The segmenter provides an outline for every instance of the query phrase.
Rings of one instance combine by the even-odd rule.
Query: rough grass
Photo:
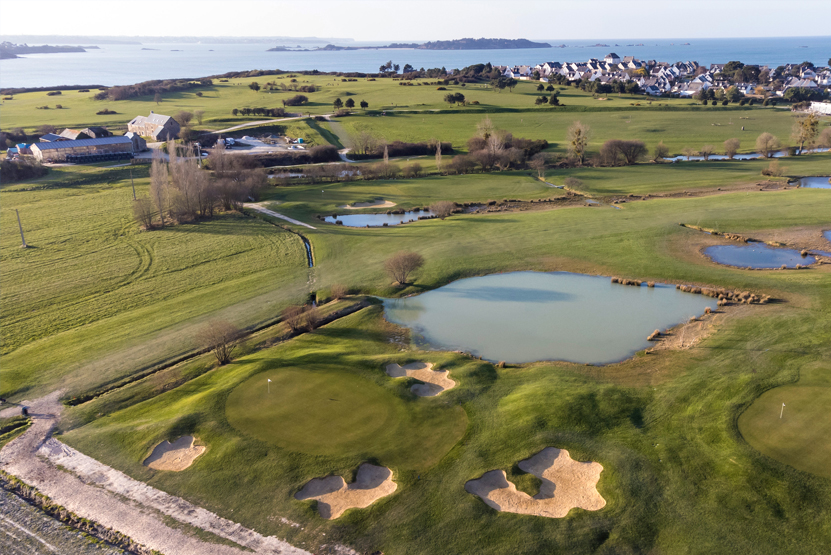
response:
[[[3,316],[3,396],[16,396],[32,388],[31,395],[61,386],[73,391],[119,378],[139,369],[186,352],[194,346],[195,328],[210,315],[222,314],[244,328],[278,315],[281,306],[303,295],[307,278],[304,247],[298,237],[261,221],[236,214],[223,215],[212,220],[148,232],[139,232],[130,215],[132,199],[128,169],[114,170],[86,168],[80,173],[54,170],[40,185],[54,188],[28,191],[32,183],[3,189],[0,246]],[[19,209],[30,249],[20,249],[13,208]],[[135,168],[137,195],[147,194],[146,168]],[[59,186],[76,180],[81,185]],[[282,287],[273,288],[276,279]]]

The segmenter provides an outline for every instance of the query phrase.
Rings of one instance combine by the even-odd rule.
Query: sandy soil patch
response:
[[[381,199],[370,202],[359,202],[352,205],[349,204],[339,207],[350,210],[355,210],[365,208],[387,208],[396,206],[396,203],[389,201],[385,201]]]
[[[189,467],[197,457],[204,453],[207,447],[194,445],[195,441],[194,436],[183,436],[171,443],[166,440],[158,444],[154,449],[150,456],[144,461],[144,465],[156,470],[169,471],[182,471]]]
[[[386,367],[386,373],[392,378],[410,377],[426,383],[413,385],[410,390],[418,396],[436,396],[447,390],[452,388],[456,385],[455,381],[449,378],[449,373],[447,370],[441,371],[431,369],[435,366],[431,363],[415,362],[402,366],[394,363],[390,364]]]
[[[318,501],[318,511],[322,517],[329,520],[338,518],[347,510],[353,508],[365,508],[381,498],[390,495],[397,489],[397,485],[392,479],[392,471],[388,468],[365,463],[359,467],[355,482],[347,485],[341,476],[333,476],[311,479],[294,497],[299,500],[307,500],[312,499]]]
[[[565,517],[572,508],[580,508],[594,511],[604,507],[607,503],[598,492],[596,486],[603,468],[599,463],[574,461],[567,451],[553,447],[547,447],[534,456],[519,463],[521,469],[538,477],[542,482],[539,493],[532,497],[525,493],[517,490],[514,484],[508,481],[505,472],[501,470],[489,471],[477,479],[469,481],[465,484],[466,491],[480,497],[486,504],[499,511],[555,518]]]

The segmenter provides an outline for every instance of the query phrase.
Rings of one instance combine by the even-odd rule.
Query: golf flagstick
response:
[[[268,392],[270,395],[270,384],[272,380],[271,379],[267,379],[267,384]]]
[[[782,419],[785,406],[785,403],[783,403],[782,406],[780,413],[780,419]]]

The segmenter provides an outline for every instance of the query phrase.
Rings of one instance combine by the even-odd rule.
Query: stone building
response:
[[[149,137],[157,141],[165,141],[178,138],[180,130],[180,125],[173,117],[157,114],[151,111],[149,116],[138,116],[128,123],[128,131],[132,132],[144,137]]]
[[[134,150],[134,141],[129,137],[121,136],[96,139],[88,139],[35,143],[30,147],[33,157],[42,162],[76,162],[80,163],[124,159],[128,160],[132,158]]]

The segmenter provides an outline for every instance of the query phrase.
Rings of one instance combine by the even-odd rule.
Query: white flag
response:
[[[272,382],[272,380],[270,379],[266,380],[269,382]]]

